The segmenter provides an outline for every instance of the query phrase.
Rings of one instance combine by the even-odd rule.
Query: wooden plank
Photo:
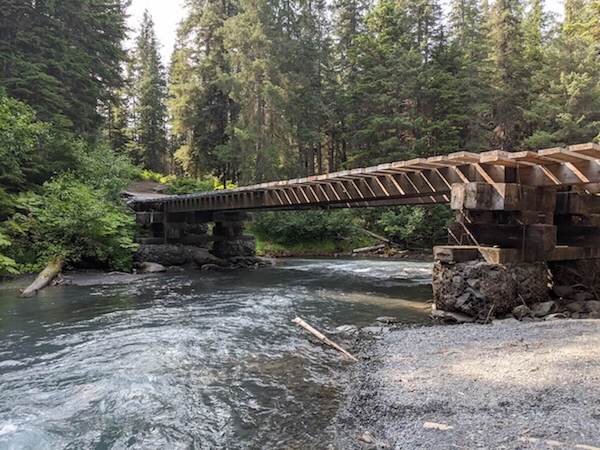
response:
[[[480,259],[480,254],[477,246],[436,246],[433,251],[435,260],[447,263],[458,263]]]

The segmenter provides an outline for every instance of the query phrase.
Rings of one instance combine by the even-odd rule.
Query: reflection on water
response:
[[[313,344],[290,321],[298,315],[325,330],[344,324],[368,325],[379,315],[395,315],[407,321],[424,320],[423,302],[430,297],[430,264],[390,261],[285,260],[276,267],[263,270],[219,273],[179,272],[126,279],[124,284],[115,284],[114,277],[101,285],[73,286],[49,289],[33,300],[19,300],[12,290],[0,289],[0,448],[99,448],[325,448],[331,439],[330,423],[343,388],[336,373],[347,364],[331,351]]]

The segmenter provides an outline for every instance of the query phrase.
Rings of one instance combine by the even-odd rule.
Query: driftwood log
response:
[[[324,343],[329,346],[335,349],[352,360],[358,363],[358,359],[351,354],[346,350],[328,338],[323,334],[310,325],[300,318],[299,317],[291,321],[303,328]]]
[[[49,263],[46,267],[37,277],[31,285],[24,290],[21,295],[22,297],[26,298],[35,296],[38,292],[47,286],[53,281],[56,276],[60,274],[64,265],[64,258],[56,258]]]
[[[379,245],[366,247],[354,249],[352,253],[354,254],[367,253],[382,250],[386,248],[386,244],[381,244]]]

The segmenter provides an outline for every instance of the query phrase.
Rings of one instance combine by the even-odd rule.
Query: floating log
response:
[[[335,349],[343,354],[352,360],[358,363],[358,359],[351,354],[343,348],[328,338],[323,334],[310,325],[300,318],[298,317],[293,320],[292,322],[300,326],[320,340],[327,345]]]
[[[38,276],[33,283],[22,292],[21,296],[25,298],[32,297],[51,283],[57,275],[61,272],[64,265],[64,258],[56,258],[49,263],[46,267]]]

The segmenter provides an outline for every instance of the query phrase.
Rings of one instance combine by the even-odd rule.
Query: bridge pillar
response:
[[[216,256],[222,258],[249,257],[254,257],[256,254],[256,245],[254,236],[244,235],[245,226],[245,222],[251,220],[250,214],[243,212],[216,212],[213,217],[214,222],[213,233],[213,244],[212,253]]]
[[[569,283],[564,274],[573,273],[564,267],[572,264],[599,269],[600,253],[600,197],[575,188],[559,192],[554,188],[528,186],[515,183],[468,183],[453,185],[451,206],[457,216],[449,228],[449,246],[436,247],[433,281],[434,301],[439,309],[467,314],[481,319],[509,313],[517,306],[542,302],[550,298],[551,287]]]

